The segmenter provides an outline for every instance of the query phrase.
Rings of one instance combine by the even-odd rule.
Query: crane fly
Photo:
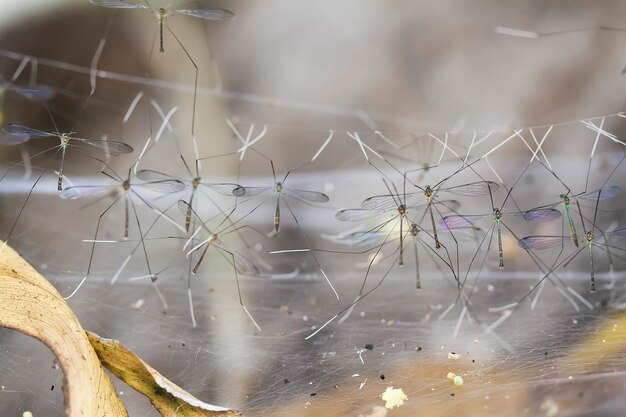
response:
[[[178,200],[178,207],[181,213],[185,216],[191,212],[192,220],[200,226],[199,230],[203,230],[208,232],[209,236],[198,244],[190,249],[187,253],[188,256],[204,247],[195,265],[192,270],[193,275],[197,273],[202,262],[210,247],[215,248],[232,263],[235,275],[239,301],[241,306],[249,318],[258,330],[261,331],[260,327],[249,312],[244,304],[242,299],[239,281],[239,273],[254,276],[260,276],[259,270],[253,262],[237,252],[225,246],[220,237],[232,224],[219,231],[212,231],[200,218],[190,205],[185,200]],[[226,217],[218,227],[219,228],[227,219]],[[193,239],[193,235],[189,240],[189,242]]]
[[[177,14],[191,16],[202,19],[212,21],[225,21],[230,19],[235,16],[231,11],[220,9],[190,9],[181,7],[174,9],[169,9],[168,7],[152,8],[146,0],[145,4],[122,0],[89,0],[92,4],[108,8],[121,9],[142,9],[151,10],[158,20],[159,30],[159,51],[164,52],[163,30],[165,18]]]
[[[217,193],[226,196],[233,196],[233,193],[243,188],[241,185],[233,183],[217,183],[203,182],[201,177],[197,176],[188,181],[179,180],[167,174],[162,173],[158,171],[147,169],[137,171],[137,177],[142,180],[150,182],[176,180],[187,183],[191,186],[191,191],[189,199],[187,202],[188,209],[185,214],[185,229],[188,233],[191,223],[192,213],[191,209],[193,206],[195,197],[201,185]]]
[[[46,151],[61,150],[61,158],[57,184],[58,192],[63,190],[62,184],[65,158],[66,152],[68,148],[78,148],[73,142],[86,144],[107,154],[116,155],[127,154],[133,152],[133,148],[128,144],[118,141],[88,139],[72,136],[75,132],[64,133],[56,132],[52,133],[16,124],[4,124],[1,129],[10,137],[14,137],[20,140],[26,141],[32,138],[48,138],[55,137],[60,140],[60,144]],[[10,140],[7,136],[0,136],[0,142]]]
[[[561,217],[561,212],[553,208],[537,208],[519,212],[507,212],[503,213],[500,208],[494,208],[492,214],[472,215],[453,215],[444,217],[438,222],[441,227],[449,230],[454,229],[471,227],[478,221],[493,215],[497,237],[499,261],[499,269],[504,267],[502,239],[501,225],[503,216],[515,216],[520,217],[527,221],[534,222],[544,222],[556,220]]]
[[[282,181],[277,181],[273,163],[271,162],[272,171],[275,183],[273,186],[265,187],[252,187],[244,186],[237,188],[233,191],[232,195],[238,197],[249,197],[258,195],[271,190],[274,196],[274,232],[278,233],[280,228],[281,212],[281,197],[291,197],[306,203],[325,203],[329,201],[329,197],[324,193],[313,191],[300,189],[286,188],[285,183],[290,172],[286,174]]]

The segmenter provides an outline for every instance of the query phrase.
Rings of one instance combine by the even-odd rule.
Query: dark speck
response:
[[[51,387],[51,391],[53,391],[55,386],[53,384]]]
[[[185,343],[183,341],[182,346],[183,347],[185,347]]]
[[[419,345],[415,350],[417,351],[415,352],[420,352],[422,349],[421,345],[420,347]]]
[[[385,380],[385,375],[383,374],[381,374],[380,377],[381,380]]]
[[[284,380],[284,384],[287,384],[291,381],[289,379],[285,378]]]
[[[475,360],[472,360],[472,363],[475,363]]]
[[[313,392],[315,393],[311,393],[310,396],[314,397],[312,396],[316,396],[317,393]]]
[[[451,396],[455,396],[455,394],[453,393],[451,393]]]
[[[546,357],[548,354],[547,350],[544,354]]]
[[[375,347],[371,344],[366,344],[365,347],[365,349],[369,350],[373,350],[374,348]]]

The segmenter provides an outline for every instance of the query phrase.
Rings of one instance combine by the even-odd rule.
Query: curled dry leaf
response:
[[[225,408],[204,403],[196,398],[164,377],[116,340],[101,338],[92,332],[87,332],[88,338],[99,357],[103,365],[124,382],[139,392],[147,396],[158,411],[164,416],[191,417],[223,417],[240,416],[239,412]]]
[[[0,241],[0,326],[17,330],[37,339],[49,347],[56,356],[65,376],[64,387],[67,417],[124,417],[128,415],[113,386],[76,317],[65,301],[53,286],[11,248]]]

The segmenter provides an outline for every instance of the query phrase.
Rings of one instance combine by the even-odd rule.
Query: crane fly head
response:
[[[500,209],[498,208],[494,208],[493,213],[494,211],[494,216],[496,220],[500,220],[502,216],[502,213]]]
[[[199,187],[201,180],[201,178],[199,177],[197,177],[192,180],[192,187],[193,189],[197,189]]]
[[[130,182],[129,180],[125,180],[122,184],[122,186],[123,190],[127,192],[128,191],[130,190]]]
[[[281,182],[277,182],[275,186],[274,190],[276,193],[280,193],[283,189],[283,186]]]
[[[433,191],[431,187],[427,185],[424,191],[424,194],[428,200],[429,199],[433,196]]]
[[[417,225],[418,224],[412,223],[410,228],[410,232],[412,236],[416,238],[419,232],[419,229]]]

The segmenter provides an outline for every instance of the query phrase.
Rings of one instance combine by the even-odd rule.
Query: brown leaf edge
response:
[[[0,241],[0,326],[16,330],[37,339],[49,347],[55,355],[64,374],[63,388],[65,397],[66,416],[71,417],[128,417],[127,411],[119,398],[111,381],[102,367],[96,354],[75,315],[65,301],[52,285],[10,247]]]
[[[238,411],[203,403],[164,377],[116,340],[102,338],[88,330],[86,333],[101,362],[106,368],[132,388],[148,397],[155,408],[164,416],[191,417],[221,417],[242,416]]]

